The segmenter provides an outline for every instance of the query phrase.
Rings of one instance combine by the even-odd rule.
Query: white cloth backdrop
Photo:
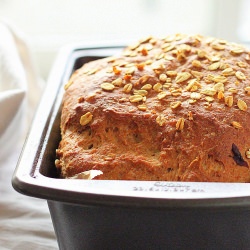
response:
[[[58,248],[49,212],[46,201],[22,195],[18,193],[12,188],[11,179],[16,166],[29,125],[42,91],[43,83],[37,75],[26,39],[20,31],[5,21],[0,19],[0,250],[53,250]]]

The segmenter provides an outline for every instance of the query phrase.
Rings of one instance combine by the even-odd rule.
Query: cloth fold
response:
[[[0,144],[1,148],[0,155],[0,159],[5,157],[11,149],[13,140],[11,139],[15,136],[16,141],[18,140],[22,126],[20,128],[20,122],[13,126],[12,123],[16,122],[16,118],[18,115],[20,120],[24,115],[24,104],[23,104],[27,90],[26,79],[25,74],[15,42],[11,33],[6,25],[2,23],[0,23],[0,89],[0,110],[1,114],[0,127]]]
[[[8,22],[4,20],[0,20],[0,116],[0,199],[0,249],[7,250],[24,250],[28,249],[47,250],[56,250],[58,248],[46,200],[43,200],[25,196],[16,192],[11,185],[11,179],[17,163],[29,126],[41,94],[44,83],[39,77],[36,70],[29,47],[23,35],[18,29]]]
[[[3,134],[5,132],[7,128],[10,124],[15,116],[17,112],[20,107],[20,105],[24,99],[25,93],[22,89],[11,89],[0,93],[0,108],[2,115],[1,113],[2,118],[4,115],[4,119],[1,119],[0,122],[0,130]]]
[[[2,149],[0,152],[0,159],[4,158],[7,153],[12,150],[11,137],[15,137],[17,142],[21,132],[24,137],[25,136],[30,122],[31,121],[42,91],[44,84],[44,82],[38,75],[32,55],[31,51],[24,35],[16,27],[5,20],[0,20],[0,101],[0,110],[1,114],[0,127],[0,145]],[[11,124],[15,122],[16,126]]]

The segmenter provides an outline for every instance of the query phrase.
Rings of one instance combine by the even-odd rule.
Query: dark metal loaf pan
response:
[[[67,180],[58,178],[54,167],[55,154],[60,138],[60,108],[64,85],[73,71],[89,61],[118,53],[123,46],[110,46],[89,48],[78,46],[70,46],[61,50],[51,72],[46,89],[36,114],[13,177],[12,184],[17,191],[23,194],[47,200],[60,249],[179,249],[250,249],[250,184],[231,183],[201,183],[126,181]]]

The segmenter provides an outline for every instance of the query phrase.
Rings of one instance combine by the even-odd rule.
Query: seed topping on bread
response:
[[[148,111],[147,102],[148,98],[157,98],[162,104],[174,109],[181,107],[183,102],[187,105],[199,104],[202,100],[206,109],[211,108],[215,102],[222,105],[224,99],[224,105],[231,108],[235,106],[245,112],[248,108],[248,104],[244,101],[243,94],[250,95],[250,87],[245,85],[244,92],[240,91],[241,85],[247,78],[245,70],[249,62],[249,53],[241,46],[221,39],[209,38],[204,41],[203,37],[198,35],[188,36],[180,34],[172,35],[158,40],[152,37],[148,37],[135,44],[125,49],[123,53],[125,57],[134,57],[134,62],[128,62],[112,56],[108,61],[109,64],[115,77],[112,82],[103,82],[100,86],[103,91],[112,92],[122,88],[122,92],[127,96],[130,103],[137,106],[138,110],[143,112]],[[84,72],[89,75],[97,73],[99,69],[95,68]],[[229,55],[233,56],[235,60],[228,60]],[[211,48],[205,50],[202,43]],[[189,66],[185,68],[185,64],[190,61]]]
[[[104,173],[94,178],[115,179],[142,179],[149,180],[206,181],[230,181],[250,182],[250,170],[241,166],[248,166],[250,157],[250,129],[249,125],[250,111],[250,53],[248,49],[240,45],[220,39],[195,35],[175,34],[158,39],[150,36],[124,49],[121,54],[87,63],[75,72],[65,86],[65,94],[62,111],[62,121],[61,126],[63,138],[57,154],[60,159],[57,163],[58,168],[63,168],[63,176],[72,176],[79,171],[100,170]]]

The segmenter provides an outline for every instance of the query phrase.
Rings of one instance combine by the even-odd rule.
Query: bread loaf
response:
[[[243,46],[220,39],[195,35],[176,34],[160,38],[148,37],[124,49],[120,55],[93,61],[84,65],[73,73],[69,81],[65,86],[65,92],[62,105],[61,126],[61,141],[57,151],[56,166],[62,178],[83,178],[113,180],[140,180],[218,182],[250,182],[250,115],[249,111],[250,101],[250,52]]]

